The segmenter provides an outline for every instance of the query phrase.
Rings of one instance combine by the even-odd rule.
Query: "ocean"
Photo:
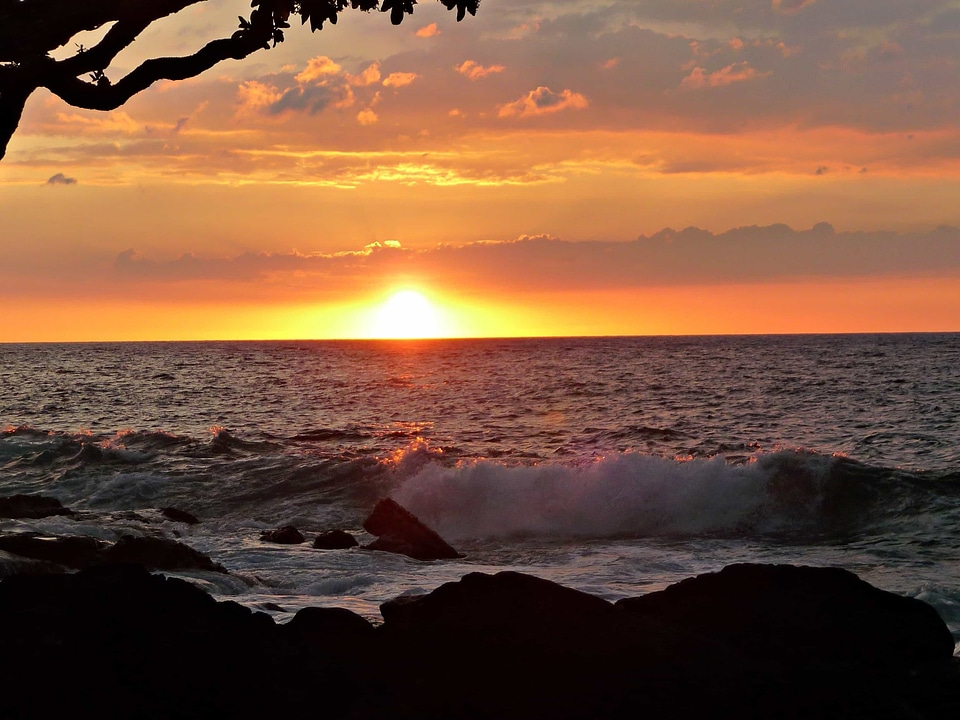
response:
[[[79,514],[38,520],[0,520],[0,531],[84,535],[113,540],[126,533],[175,537],[227,567],[232,574],[181,574],[214,594],[272,614],[279,621],[310,605],[346,607],[376,621],[380,603],[402,594],[425,592],[472,571],[519,570],[614,600],[657,590],[682,579],[738,562],[770,562],[845,567],[880,588],[924,600],[934,606],[960,641],[960,334],[898,334],[393,341],[307,341],[0,345],[0,494],[33,493],[54,496]],[[308,542],[324,530],[343,529],[368,542],[361,523],[380,497],[398,500],[466,556],[458,561],[423,562],[381,552],[315,550]],[[288,523],[300,528],[309,541],[294,547],[263,542],[259,533]],[[203,520],[195,526],[168,521],[158,510],[169,505],[188,511]]]

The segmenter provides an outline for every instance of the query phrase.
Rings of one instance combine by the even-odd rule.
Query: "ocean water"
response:
[[[212,592],[284,618],[307,605],[344,606],[376,620],[379,603],[403,593],[428,591],[468,572],[514,568],[612,599],[654,591],[686,577],[737,562],[784,562],[847,567],[878,587],[925,600],[937,609],[960,640],[960,334],[783,336],[311,342],[253,342],[0,345],[0,493],[40,493],[57,497],[80,515],[33,521],[0,520],[0,531],[90,535],[112,540],[125,533],[175,536],[226,566],[233,575],[197,573],[186,576]],[[360,526],[378,498],[392,496],[467,555],[463,560],[427,563],[378,552],[273,545],[259,540],[260,531],[293,523],[308,537],[339,527],[370,541]],[[191,511],[204,521],[194,527],[166,521],[157,510],[167,505]]]

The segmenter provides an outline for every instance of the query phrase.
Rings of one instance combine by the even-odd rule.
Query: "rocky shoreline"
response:
[[[346,609],[306,608],[285,625],[233,602],[217,602],[189,582],[152,573],[137,564],[100,565],[72,574],[16,576],[0,580],[0,622],[5,670],[0,675],[4,718],[59,718],[86,708],[105,718],[282,717],[290,713],[333,718],[633,718],[637,717],[952,718],[960,711],[960,678],[949,631],[933,609],[919,601],[880,591],[840,569],[766,565],[737,565],[617,604],[531,576],[512,572],[470,574],[420,597],[402,597],[382,605],[383,625],[375,626]]]
[[[284,624],[231,601],[219,602],[188,581],[149,572],[198,563],[223,570],[189,547],[168,539],[141,538],[73,547],[69,539],[31,537],[6,535],[6,576],[0,581],[1,717],[54,718],[85,711],[109,718],[275,718],[291,714],[348,720],[384,719],[545,720],[584,718],[954,718],[960,716],[960,672],[950,631],[934,609],[923,602],[882,591],[837,568],[742,564],[680,582],[666,589],[615,603],[532,576],[514,572],[472,573],[421,596],[403,596],[381,605],[383,624],[376,625],[343,608],[305,608]],[[416,520],[387,507],[400,523],[374,529],[401,552],[420,553],[397,528]],[[412,533],[433,545],[437,539],[414,527]]]

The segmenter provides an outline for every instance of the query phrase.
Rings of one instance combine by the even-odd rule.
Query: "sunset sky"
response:
[[[407,305],[403,312],[430,314],[422,334],[476,336],[960,330],[960,126],[960,1],[925,0],[483,0],[478,15],[460,23],[437,2],[423,0],[399,28],[380,13],[345,12],[337,25],[313,34],[295,22],[282,46],[225,63],[190,81],[160,83],[110,114],[73,109],[43,90],[34,94],[0,169],[0,341],[369,337],[396,323],[388,300],[398,291],[417,291],[429,306]],[[106,73],[116,80],[149,56],[186,54],[233,31],[250,1],[210,0],[149,29]]]

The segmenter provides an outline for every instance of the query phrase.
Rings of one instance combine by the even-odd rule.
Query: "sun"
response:
[[[413,290],[402,290],[392,294],[377,310],[373,326],[372,337],[387,339],[410,339],[435,338],[441,336],[439,316],[431,302],[420,292]]]

